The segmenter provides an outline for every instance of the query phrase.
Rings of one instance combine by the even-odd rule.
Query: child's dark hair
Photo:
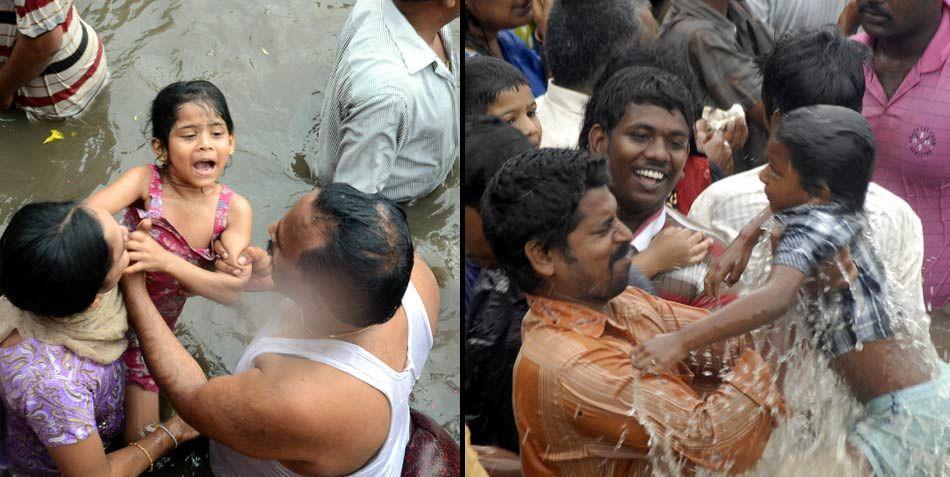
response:
[[[866,120],[854,110],[839,106],[817,105],[797,109],[786,114],[777,124],[775,139],[791,151],[791,163],[800,176],[802,189],[816,196],[821,187],[827,187],[830,192],[830,200],[839,203],[852,212],[862,211],[873,170],[875,155],[875,138]]]
[[[522,134],[511,126],[494,117],[484,116],[466,124],[465,135],[464,168],[462,194],[463,205],[480,211],[480,201],[488,182],[498,169],[510,158],[535,148],[530,141]]]
[[[578,143],[578,148],[585,149],[589,146],[589,134],[594,125],[599,124],[609,135],[620,122],[631,104],[652,105],[663,108],[670,112],[679,111],[686,121],[687,129],[691,132],[695,114],[694,105],[691,92],[681,79],[669,72],[652,67],[630,67],[618,71],[593,94],[587,104]]]
[[[466,121],[485,115],[500,93],[508,91],[514,91],[519,87],[528,85],[527,80],[522,72],[505,61],[497,58],[486,56],[477,56],[465,60],[464,96],[465,114]]]
[[[159,140],[163,148],[167,149],[170,132],[178,116],[178,109],[183,105],[189,103],[197,103],[207,107],[223,119],[229,133],[234,134],[234,126],[224,94],[213,83],[203,80],[175,82],[161,89],[151,104],[152,136]]]
[[[89,308],[100,291],[112,265],[112,256],[101,225],[91,211],[73,202],[27,204],[15,213],[0,240],[0,293],[18,308],[46,317],[64,317],[81,312]]]

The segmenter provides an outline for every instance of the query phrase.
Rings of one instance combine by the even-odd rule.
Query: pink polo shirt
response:
[[[872,65],[865,66],[866,92],[863,103],[863,115],[869,122],[877,140],[877,152],[874,181],[907,201],[919,216],[923,224],[925,251],[923,266],[923,284],[925,300],[935,309],[950,302],[950,61],[950,0],[944,0],[941,24],[926,50],[891,99],[886,96]],[[864,32],[851,38],[873,47],[874,40]]]

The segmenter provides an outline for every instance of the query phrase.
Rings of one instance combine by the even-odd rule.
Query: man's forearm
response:
[[[12,95],[22,86],[32,79],[38,77],[47,66],[50,60],[62,44],[62,34],[60,27],[36,38],[31,38],[18,34],[11,54],[7,61],[0,69],[0,97]]]
[[[188,403],[190,398],[207,380],[201,368],[186,349],[182,346],[156,309],[144,288],[133,289],[125,287],[126,303],[130,321],[137,333],[141,349],[153,378],[176,409]]]

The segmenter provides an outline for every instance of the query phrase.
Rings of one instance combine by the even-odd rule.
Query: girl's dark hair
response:
[[[208,107],[225,121],[229,133],[234,133],[234,126],[224,94],[213,83],[203,80],[183,81],[170,84],[160,90],[152,103],[151,112],[152,136],[160,141],[162,146],[167,149],[170,131],[177,119],[179,107],[188,103],[198,103]]]
[[[84,311],[90,306],[101,289],[112,264],[112,256],[100,223],[91,211],[73,202],[45,202],[28,204],[15,213],[0,240],[0,294],[5,295],[13,305],[23,310],[47,317],[64,317]]]
[[[875,155],[875,138],[867,122],[858,112],[842,106],[818,105],[800,108],[788,113],[778,121],[774,139],[790,149],[792,166],[799,173],[802,189],[815,195],[822,186],[829,188],[831,201],[839,203],[852,212],[862,211],[873,170]]]

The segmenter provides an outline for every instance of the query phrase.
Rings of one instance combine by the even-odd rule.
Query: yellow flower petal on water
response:
[[[261,51],[266,55],[269,55],[269,53],[265,48],[261,47]]]
[[[134,115],[134,121],[138,121],[138,115]]]
[[[74,131],[70,133],[70,137],[71,137],[75,138],[77,135],[78,134]]]
[[[60,131],[53,129],[50,132],[50,136],[45,139],[43,143],[44,144],[46,144],[52,142],[56,140],[64,140],[64,136]]]

